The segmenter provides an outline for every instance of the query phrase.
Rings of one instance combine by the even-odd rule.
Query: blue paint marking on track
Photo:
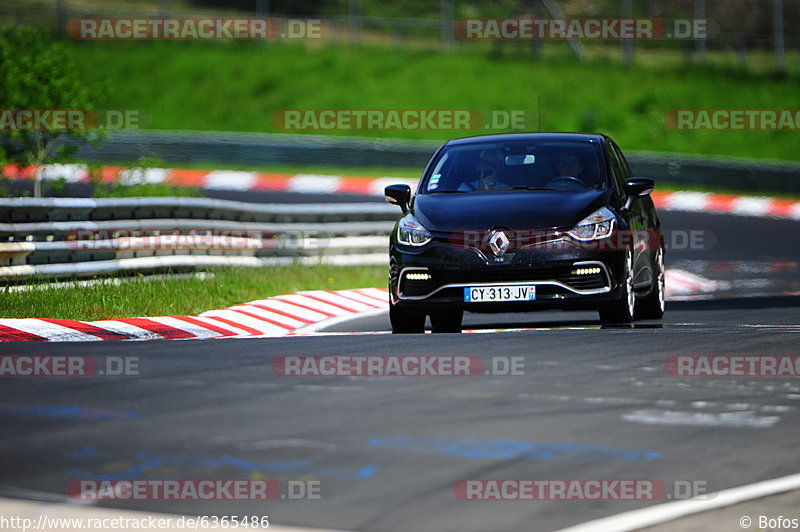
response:
[[[135,412],[127,411],[107,410],[69,406],[32,406],[8,404],[0,404],[0,413],[7,413],[17,415],[29,415],[38,417],[59,418],[69,419],[70,418],[103,420],[120,419],[135,419],[139,415]]]
[[[229,456],[222,456],[222,462],[247,471],[278,471],[285,472],[312,466],[313,460],[301,460],[270,462],[253,462]]]
[[[391,437],[387,438],[372,438],[367,441],[370,446],[405,451],[452,455],[470,459],[518,459],[541,460],[587,461],[619,460],[626,461],[655,460],[661,458],[661,453],[655,450],[613,447],[573,442],[536,442],[516,440],[428,439],[424,438]]]
[[[364,467],[358,472],[358,478],[368,478],[378,469],[377,466],[373,465],[369,465]]]
[[[96,447],[93,446],[75,451],[69,454],[69,457],[73,459],[80,459],[90,457],[96,455],[98,451]]]
[[[99,480],[119,480],[145,477],[155,469],[166,467],[172,467],[212,469],[219,469],[229,466],[244,471],[291,475],[313,475],[321,478],[364,479],[371,477],[378,468],[374,465],[369,465],[356,469],[324,467],[309,459],[282,461],[256,462],[225,455],[218,458],[203,454],[187,455],[168,453],[152,453],[140,452],[135,455],[135,461],[127,461],[130,467],[109,473],[95,473],[86,469],[75,467],[66,468],[67,473],[74,476]],[[92,446],[69,453],[70,458],[77,460],[102,459],[97,449]],[[117,463],[125,461],[118,459],[113,461]]]

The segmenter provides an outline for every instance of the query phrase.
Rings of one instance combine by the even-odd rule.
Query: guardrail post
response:
[[[706,37],[697,37],[695,40],[695,46],[701,64],[706,64]],[[695,20],[706,20],[706,4],[705,0],[695,0],[695,7],[694,16]]]
[[[784,23],[783,18],[784,14],[783,5],[783,0],[773,0],[773,18],[774,40],[776,63],[777,70],[783,72],[785,69],[785,52],[784,29]]]
[[[440,0],[440,31],[441,45],[443,50],[448,51],[452,49],[454,44],[453,33],[454,15],[453,0]]]
[[[634,42],[630,39],[621,39],[621,50],[624,64],[629,65],[633,63],[634,49]],[[626,19],[632,18],[632,9],[631,0],[621,0],[621,18]]]
[[[348,0],[348,34],[350,42],[361,42],[361,37],[362,22],[361,13],[361,0]]]

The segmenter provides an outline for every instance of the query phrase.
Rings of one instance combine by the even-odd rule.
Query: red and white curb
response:
[[[720,214],[729,214],[756,217],[782,219],[800,220],[800,201],[765,197],[757,197],[699,192],[663,192],[653,191],[652,196],[657,209],[668,211],[697,212]]]
[[[57,342],[76,341],[190,339],[245,337],[277,337],[313,334],[329,326],[359,317],[388,312],[388,293],[386,289],[367,288],[333,291],[314,290],[278,296],[202,313],[198,316],[171,316],[128,318],[87,322],[74,320],[39,318],[0,319],[0,341],[53,341]],[[682,270],[668,270],[666,274],[667,300],[679,300],[697,294],[709,294],[722,288],[719,283]],[[466,332],[491,332],[486,330]]]
[[[198,339],[250,336],[276,337],[313,332],[349,317],[381,313],[388,311],[388,293],[385,289],[369,288],[335,291],[316,290],[272,297],[222,309],[208,311],[196,316],[172,316],[127,318],[89,322],[72,320],[37,318],[13,319],[0,319],[0,341],[41,341],[62,342],[116,340]]]
[[[124,185],[149,184],[165,184],[173,186],[190,186],[210,190],[255,191],[273,191],[299,193],[334,194],[350,194],[383,196],[385,186],[398,183],[406,183],[413,187],[417,185],[417,179],[388,177],[384,178],[309,174],[290,174],[221,170],[168,169],[158,168],[129,168],[114,166],[104,166],[99,169],[93,177],[107,183],[118,182]],[[69,183],[90,183],[90,171],[87,166],[76,164],[61,164],[38,167],[19,167],[12,165],[2,167],[4,176],[15,179],[29,179],[38,176],[45,180],[64,179]]]
[[[668,269],[665,273],[665,289],[667,300],[680,300],[684,296],[688,296],[706,293],[712,293],[729,287],[727,282],[712,280],[684,270],[676,269]]]
[[[99,169],[94,177],[106,182],[119,182],[123,184],[166,184],[174,186],[192,186],[210,190],[254,191],[274,191],[300,193],[351,194],[383,196],[385,186],[398,183],[405,183],[414,188],[418,179],[386,177],[358,177],[331,175],[270,173],[220,170],[168,169],[161,168],[135,169],[116,166],[104,166]],[[699,192],[661,192],[657,190],[651,195],[658,209],[670,211],[716,213],[769,218],[800,220],[800,201],[775,198]],[[9,165],[3,167],[3,175],[16,179],[29,179],[37,175],[47,180],[64,178],[68,183],[84,183],[90,181],[90,169],[84,165],[47,165],[40,167],[20,167]]]

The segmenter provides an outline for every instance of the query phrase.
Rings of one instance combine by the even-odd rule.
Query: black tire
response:
[[[434,333],[460,333],[462,324],[463,314],[463,309],[448,309],[432,312],[430,315],[432,327]]]
[[[389,312],[392,329],[392,334],[423,334],[424,330],[426,314],[411,309],[403,308],[390,304],[390,310]]]
[[[634,281],[632,252],[629,250],[626,255],[622,276],[621,289],[622,293],[620,299],[609,304],[605,307],[598,310],[600,319],[603,324],[628,324],[633,321],[635,312],[636,300],[633,281]]]
[[[659,248],[654,258],[653,269],[653,283],[650,293],[637,301],[634,315],[636,319],[662,319],[665,307],[665,279],[664,254],[663,248]]]

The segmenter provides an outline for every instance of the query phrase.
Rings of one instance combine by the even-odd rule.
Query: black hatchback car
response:
[[[650,195],[655,185],[651,179],[630,176],[630,167],[618,146],[606,135],[563,133],[524,133],[472,137],[448,141],[438,149],[429,163],[413,197],[408,185],[392,185],[385,188],[386,200],[401,207],[404,215],[394,227],[390,241],[390,315],[393,333],[422,333],[427,315],[435,332],[460,332],[463,312],[511,312],[553,308],[598,310],[602,323],[626,324],[635,319],[660,319],[664,311],[664,244],[660,221]]]

